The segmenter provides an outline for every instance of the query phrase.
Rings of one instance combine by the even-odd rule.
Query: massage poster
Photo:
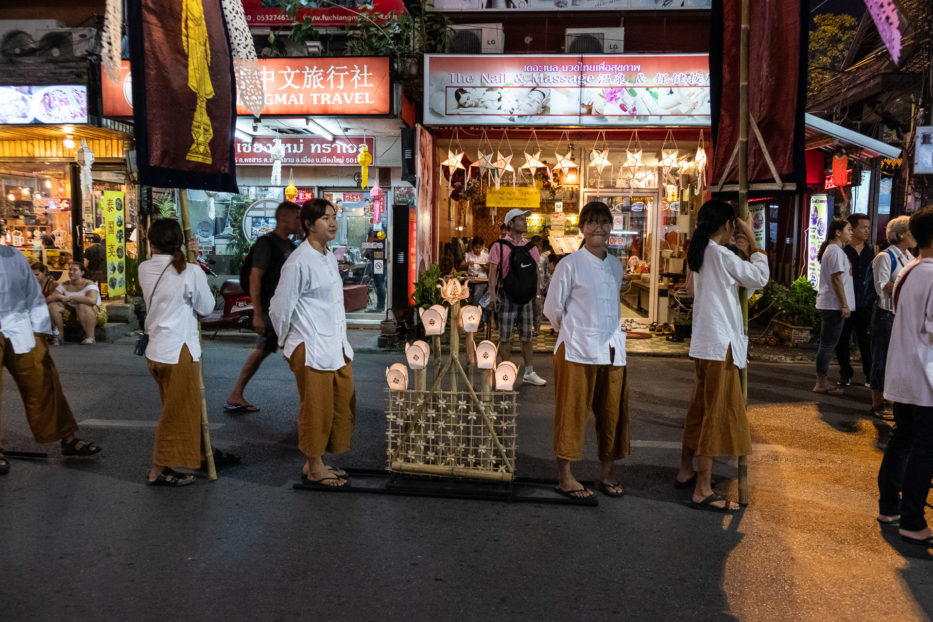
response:
[[[825,193],[811,196],[808,214],[807,275],[808,279],[815,289],[819,289],[820,263],[818,259],[818,252],[826,233],[828,205],[828,197]]]
[[[573,125],[604,128],[652,125],[705,127],[710,125],[710,90],[708,56],[704,54],[678,55],[617,55],[595,56],[563,55],[425,55],[425,72],[428,82],[424,104],[424,124],[465,125]]]
[[[107,276],[108,296],[124,295],[126,286],[125,271],[125,206],[124,193],[120,191],[105,191],[100,202],[100,207],[104,214],[107,268]]]

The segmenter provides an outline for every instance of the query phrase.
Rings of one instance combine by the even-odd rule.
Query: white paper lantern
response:
[[[438,305],[426,310],[421,310],[421,321],[425,328],[425,335],[442,335],[445,329],[446,317],[446,312],[443,313],[437,309]]]
[[[485,340],[476,345],[476,355],[477,367],[480,369],[493,369],[496,367],[497,345],[488,340]]]
[[[469,333],[476,333],[482,316],[482,310],[477,306],[470,305],[462,308],[460,314],[460,323],[464,330]]]
[[[406,390],[408,387],[408,369],[403,363],[395,363],[386,369],[386,378],[390,390]]]
[[[424,369],[427,365],[430,352],[430,348],[426,342],[419,340],[406,346],[406,356],[409,367],[414,370]]]
[[[495,375],[495,385],[496,390],[511,391],[518,374],[518,370],[516,365],[510,361],[505,361],[496,368]]]

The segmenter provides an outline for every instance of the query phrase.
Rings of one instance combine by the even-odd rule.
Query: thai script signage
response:
[[[264,115],[388,115],[391,111],[391,95],[388,57],[347,57],[343,58],[284,58],[258,59],[265,95]],[[102,100],[104,117],[128,117],[133,115],[132,102],[131,76],[128,62],[124,62],[120,81],[116,86],[102,74]],[[252,115],[237,98],[237,115]]]
[[[360,138],[338,137],[332,142],[321,138],[301,137],[280,138],[285,152],[281,163],[286,166],[324,165],[329,166],[359,166],[357,159],[361,146],[365,144],[370,154],[374,154],[375,165],[375,142],[373,138]],[[273,162],[270,152],[273,145],[274,138],[254,138],[252,143],[237,140],[235,153],[237,165],[271,166]]]
[[[708,56],[701,54],[679,55],[518,55],[489,56],[425,55],[426,93],[424,107],[425,124],[498,125],[567,125],[601,127],[624,127],[662,124],[666,126],[708,126],[710,122],[710,100]]]

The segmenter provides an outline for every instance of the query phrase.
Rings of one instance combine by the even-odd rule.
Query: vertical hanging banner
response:
[[[808,4],[799,0],[756,0],[750,6],[748,113],[758,127],[781,182],[797,185],[785,190],[799,192],[805,185],[805,117],[809,19]],[[724,178],[728,184],[738,181],[738,159],[733,154],[739,138],[739,68],[741,17],[741,0],[712,0],[710,35],[710,88],[711,126],[714,145],[709,180],[712,191]],[[748,178],[751,192],[756,191],[755,184],[774,184],[773,174],[750,124],[748,135]]]
[[[237,192],[234,158],[235,102],[235,80],[226,26],[220,0],[129,0],[127,23],[129,35],[139,180],[142,185]]]
[[[105,244],[106,248],[108,296],[124,295],[126,282],[125,275],[125,200],[123,191],[104,191],[99,207],[104,214],[105,226]]]
[[[820,263],[818,257],[818,252],[826,233],[828,206],[828,196],[824,194],[810,196],[809,216],[807,254],[807,278],[815,289],[819,289],[820,273]]]

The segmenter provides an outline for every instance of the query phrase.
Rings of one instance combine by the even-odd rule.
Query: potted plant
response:
[[[679,312],[674,315],[673,321],[674,329],[674,336],[676,341],[682,341],[690,337],[692,333],[692,318],[690,312]]]
[[[770,297],[770,303],[774,312],[772,323],[774,333],[788,344],[795,345],[810,342],[815,329],[819,326],[820,316],[815,306],[816,302],[816,291],[811,284],[805,277],[801,276],[788,287],[775,283],[769,283],[770,290],[761,298]]]

